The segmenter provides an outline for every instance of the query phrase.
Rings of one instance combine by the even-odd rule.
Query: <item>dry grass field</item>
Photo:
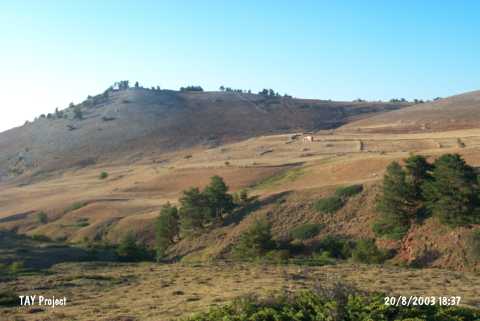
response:
[[[398,258],[413,260],[428,248],[440,251],[444,255],[427,265],[436,268],[408,269],[392,265],[374,266],[343,264],[316,267],[206,263],[212,259],[221,258],[237,238],[255,219],[265,217],[273,222],[272,231],[275,237],[282,236],[293,227],[309,222],[325,224],[317,239],[332,233],[362,238],[373,236],[370,226],[375,215],[373,205],[384,170],[391,161],[404,159],[411,153],[423,154],[431,159],[448,152],[461,153],[472,166],[480,166],[480,129],[470,129],[435,133],[389,134],[323,131],[314,134],[314,141],[307,143],[292,134],[262,136],[213,148],[196,148],[168,154],[143,156],[134,160],[130,158],[74,169],[64,169],[52,172],[40,179],[24,177],[0,185],[0,229],[12,230],[29,235],[45,235],[75,243],[98,239],[116,242],[128,231],[135,231],[139,239],[151,244],[153,237],[153,221],[157,216],[161,205],[168,201],[175,203],[183,190],[192,186],[205,186],[213,175],[221,175],[234,192],[244,188],[259,199],[259,207],[240,221],[234,221],[194,240],[179,242],[172,251],[183,258],[183,263],[165,265],[149,263],[133,264],[63,263],[52,266],[46,275],[23,275],[12,281],[0,283],[1,288],[12,288],[20,294],[67,296],[70,304],[55,309],[1,308],[0,320],[170,320],[245,295],[266,295],[281,291],[295,291],[339,281],[349,283],[365,290],[408,295],[460,295],[464,305],[479,307],[480,279],[477,267],[465,264],[463,236],[469,234],[467,230],[444,231],[435,221],[428,221],[410,234],[408,244],[386,244],[399,250]],[[364,192],[348,202],[344,208],[332,216],[321,216],[312,210],[312,203],[320,197],[330,195],[336,187],[359,183],[365,186]],[[48,214],[48,223],[40,224],[35,217],[40,210]],[[107,179],[98,178],[103,170],[108,173]],[[82,206],[68,210],[75,203]],[[462,236],[459,244],[452,243]]]
[[[480,275],[471,273],[462,273],[435,269],[413,270],[390,267],[345,264],[319,267],[285,266],[254,264],[205,263],[164,265],[151,263],[133,264],[68,264],[55,265],[47,276],[22,276],[18,280],[2,285],[13,288],[20,294],[67,297],[68,303],[66,307],[58,307],[54,309],[21,307],[0,309],[0,320],[97,320],[153,320],[158,321],[169,320],[207,309],[210,305],[223,304],[237,297],[253,295],[263,297],[278,293],[302,291],[320,286],[327,287],[337,282],[347,283],[368,291],[377,291],[390,295],[421,295],[438,296],[453,295],[462,297],[461,303],[466,306],[480,307]]]

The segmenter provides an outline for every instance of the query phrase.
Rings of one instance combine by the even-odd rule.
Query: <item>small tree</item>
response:
[[[144,246],[138,245],[135,236],[132,232],[128,232],[122,239],[117,248],[116,252],[120,260],[125,261],[130,261],[135,262],[143,260],[147,258],[147,252]]]
[[[108,173],[104,171],[102,172],[101,173],[99,177],[99,179],[106,179],[108,177]]]
[[[166,252],[167,248],[173,244],[178,236],[179,232],[179,219],[177,207],[173,206],[169,203],[166,203],[162,208],[159,216],[156,221],[155,227],[156,245],[156,256],[158,260],[164,257]]]
[[[82,120],[83,118],[83,113],[79,106],[76,106],[74,109],[74,119]]]
[[[46,224],[48,221],[48,217],[46,213],[42,211],[37,214],[37,222],[41,224]]]
[[[263,220],[257,220],[246,232],[241,235],[239,240],[237,244],[233,247],[233,253],[234,257],[241,259],[250,259],[259,257],[267,253],[267,252],[275,247],[275,243],[272,239],[271,230],[271,225],[267,222]]]

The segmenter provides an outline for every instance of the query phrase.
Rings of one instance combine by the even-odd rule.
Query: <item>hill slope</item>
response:
[[[112,90],[88,99],[79,105],[34,121],[0,134],[0,180],[32,170],[37,173],[54,169],[88,165],[107,160],[117,159],[123,155],[130,157],[144,153],[161,153],[202,144],[216,145],[222,142],[247,138],[274,132],[282,132],[325,129],[338,127],[352,118],[400,108],[406,104],[351,102],[337,102],[297,99],[286,97],[269,97],[252,94],[217,92],[180,92],[165,90],[151,90],[139,88],[124,90]],[[75,108],[81,112],[83,118],[75,117]]]
[[[480,120],[480,91],[471,92],[454,96],[428,103],[419,104],[380,115],[350,123],[340,129],[343,131],[347,131],[376,132],[380,133],[403,132],[441,131],[448,130],[477,128]]]

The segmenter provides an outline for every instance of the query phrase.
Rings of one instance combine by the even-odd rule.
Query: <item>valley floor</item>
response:
[[[339,282],[346,283],[367,291],[377,291],[390,295],[447,296],[462,296],[461,305],[480,308],[480,274],[458,272],[436,269],[405,269],[396,267],[343,264],[317,267],[222,263],[210,264],[163,264],[147,263],[135,264],[65,263],[56,265],[50,269],[48,275],[20,276],[17,280],[0,284],[0,288],[12,288],[20,295],[41,295],[47,297],[68,298],[66,307],[47,308],[29,307],[0,308],[0,320],[109,320],[113,321],[140,320],[171,320],[186,316],[192,313],[206,310],[210,305],[223,304],[237,297],[253,295],[262,297],[281,292],[293,292],[327,286]]]

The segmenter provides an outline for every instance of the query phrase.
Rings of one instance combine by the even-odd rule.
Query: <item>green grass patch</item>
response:
[[[319,212],[328,214],[332,214],[336,212],[344,206],[345,202],[343,199],[337,196],[330,196],[332,197],[328,197],[317,200],[314,204],[314,206],[315,210]]]
[[[301,240],[305,240],[310,239],[314,237],[321,231],[324,226],[321,224],[306,224],[299,226],[290,231],[290,236],[295,239]]]
[[[352,197],[362,192],[363,190],[363,185],[359,184],[355,184],[357,185],[353,185],[344,187],[340,187],[336,189],[335,194],[338,197],[344,198],[344,199]]]
[[[278,186],[283,184],[290,183],[296,180],[305,174],[304,168],[300,167],[288,169],[281,172],[273,175],[264,179],[257,183],[251,188],[255,189],[265,189]]]

